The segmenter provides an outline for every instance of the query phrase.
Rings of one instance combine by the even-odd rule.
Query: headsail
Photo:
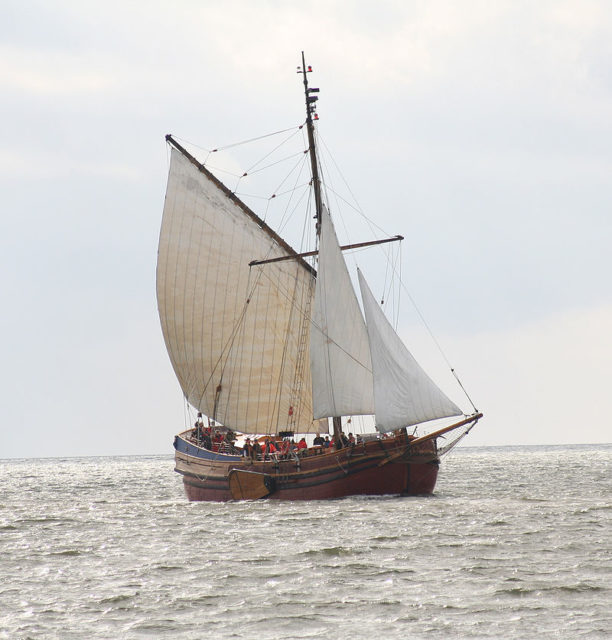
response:
[[[300,432],[317,431],[312,422],[311,388],[308,351],[309,312],[314,277],[311,269],[301,259],[250,268],[248,263],[255,257],[288,255],[293,251],[208,172],[184,154],[173,148],[158,252],[157,283],[158,304],[163,333],[170,359],[186,398],[193,406],[229,427],[248,433],[268,433],[289,427]]]
[[[313,409],[315,418],[374,413],[372,371],[368,337],[363,317],[338,242],[332,222],[326,208],[322,205],[318,271],[311,330],[311,365],[313,388]]]
[[[385,316],[372,294],[360,270],[358,270],[359,281],[365,312],[374,373],[374,395],[376,411],[376,426],[379,431],[384,432],[439,418],[461,415],[462,411],[441,391],[420,366],[405,346]]]

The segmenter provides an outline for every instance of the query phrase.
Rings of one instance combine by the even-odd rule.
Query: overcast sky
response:
[[[389,233],[403,234],[402,269],[406,286],[484,417],[464,444],[483,445],[611,442],[612,404],[612,3],[605,0],[519,2],[369,1],[274,2],[257,0],[148,2],[19,1],[0,5],[1,182],[0,273],[4,301],[0,322],[2,336],[0,457],[171,453],[172,436],[184,427],[183,400],[163,344],[155,297],[155,260],[169,160],[163,136],[168,132],[209,148],[297,125],[303,120],[302,87],[295,72],[303,49],[315,70],[310,81],[320,88],[320,133],[365,213]],[[402,335],[417,354],[408,323],[399,322]],[[445,385],[454,399],[469,408],[460,394]]]

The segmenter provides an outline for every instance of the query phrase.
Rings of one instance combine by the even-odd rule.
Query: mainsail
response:
[[[365,313],[373,366],[374,382],[374,396],[376,411],[376,428],[383,432],[440,418],[461,415],[462,411],[441,391],[420,366],[405,346],[387,319],[371,292],[360,270],[358,270],[359,281]]]
[[[251,268],[248,263],[256,257],[278,257],[295,253],[241,202],[208,172],[191,158],[173,148],[159,244],[157,275],[158,308],[168,353],[186,399],[200,411],[229,427],[247,433],[272,433],[288,427],[299,432],[316,432],[318,425],[312,422],[311,386],[308,351],[309,313],[312,298],[314,275],[307,263],[297,259]]]
[[[336,235],[327,209],[323,205],[321,213],[321,225],[318,270],[312,319],[310,352],[313,389],[313,409],[315,418],[374,413],[372,370],[368,337],[364,321]]]

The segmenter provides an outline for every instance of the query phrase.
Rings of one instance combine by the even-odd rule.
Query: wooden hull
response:
[[[306,500],[331,499],[354,495],[418,495],[431,494],[435,487],[439,463],[434,439],[412,448],[403,437],[373,441],[332,452],[319,452],[309,449],[305,457],[273,461],[251,461],[235,456],[210,452],[189,441],[184,433],[175,438],[175,470],[182,475],[187,496],[190,501],[221,501],[260,498],[284,500]]]

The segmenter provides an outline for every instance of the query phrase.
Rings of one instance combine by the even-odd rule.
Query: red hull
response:
[[[420,495],[433,493],[436,483],[439,463],[435,450],[435,442],[430,441],[419,448],[418,452],[408,451],[405,441],[391,439],[387,441],[377,441],[321,455],[311,455],[298,460],[285,460],[277,462],[247,462],[226,456],[216,456],[215,460],[203,460],[176,450],[176,471],[182,474],[187,498],[192,501],[228,501],[236,498],[231,491],[228,476],[233,470],[244,471],[269,478],[273,486],[267,498],[281,500],[315,500],[339,498],[354,495]]]
[[[421,495],[433,493],[437,478],[438,466],[433,463],[409,465],[389,465],[389,467],[405,466],[401,472],[390,468],[382,474],[379,470],[364,471],[357,476],[349,476],[319,485],[287,488],[281,487],[271,494],[267,499],[290,500],[315,500],[339,498],[354,495]],[[209,488],[197,479],[184,477],[185,492],[190,501],[227,501],[233,499],[229,488]],[[405,476],[411,475],[410,483]]]

